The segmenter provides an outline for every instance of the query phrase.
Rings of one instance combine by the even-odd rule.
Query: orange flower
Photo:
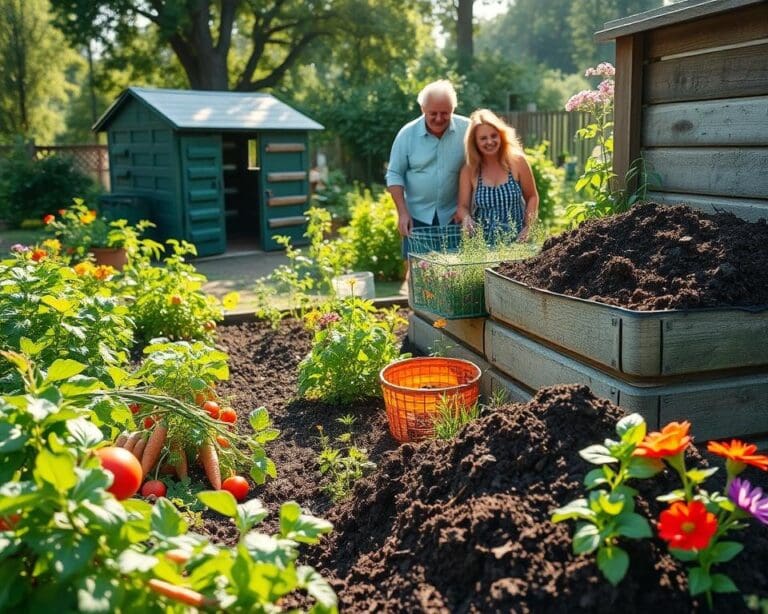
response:
[[[680,423],[676,422],[672,422],[668,424],[659,432],[655,432],[647,434],[643,441],[638,445],[633,454],[635,456],[642,456],[652,458],[662,458],[676,455],[684,450],[691,443],[691,437],[689,436],[690,422],[686,421]]]
[[[67,209],[59,209],[58,212],[58,214],[63,216],[65,214],[66,210]]]
[[[33,261],[38,262],[46,258],[48,253],[44,250],[38,248],[33,250],[30,257]]]
[[[441,329],[445,328],[447,324],[447,320],[444,318],[440,318],[433,323],[433,327],[440,329]]]
[[[94,268],[92,275],[99,280],[105,280],[114,275],[116,271],[112,266],[106,265],[100,265]]]
[[[85,261],[77,264],[72,268],[78,276],[82,276],[90,273],[94,269],[94,265],[91,262]]]
[[[81,223],[85,225],[90,224],[96,220],[97,215],[95,210],[91,210],[84,214],[79,217]]]
[[[703,549],[708,546],[717,529],[717,521],[715,515],[707,511],[704,505],[699,500],[688,503],[677,501],[660,514],[658,529],[660,537],[668,542],[669,547],[682,550]]]
[[[51,223],[55,220],[55,216],[51,214],[48,214],[43,217],[43,223],[47,225]]]
[[[752,444],[748,444],[739,440],[734,439],[729,442],[731,443],[710,441],[707,447],[708,451],[714,454],[724,457],[729,460],[744,464],[748,464],[768,472],[768,456],[755,453],[757,449],[756,445]]]

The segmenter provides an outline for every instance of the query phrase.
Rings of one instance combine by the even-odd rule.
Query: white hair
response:
[[[457,94],[451,82],[447,80],[439,80],[427,84],[419,93],[417,97],[417,101],[422,108],[430,98],[444,98],[449,100],[453,109],[457,108]]]

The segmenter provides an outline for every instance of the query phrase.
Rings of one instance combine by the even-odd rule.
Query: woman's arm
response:
[[[519,174],[519,181],[525,203],[524,218],[522,228],[518,238],[519,241],[526,241],[531,228],[537,219],[539,204],[539,197],[532,170],[527,160],[524,155],[518,155],[515,159]]]
[[[457,211],[454,217],[455,222],[465,225],[471,225],[471,209],[472,187],[471,174],[468,166],[464,165],[461,170],[459,176],[459,185],[457,201]]]

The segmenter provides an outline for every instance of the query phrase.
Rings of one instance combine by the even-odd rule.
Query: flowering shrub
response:
[[[576,223],[588,218],[604,216],[625,211],[633,204],[644,197],[646,188],[645,179],[638,164],[634,164],[625,178],[628,184],[636,178],[640,178],[640,184],[632,194],[616,188],[616,175],[613,171],[613,162],[614,140],[613,136],[614,86],[615,69],[610,63],[604,62],[593,68],[588,68],[585,73],[585,77],[603,77],[596,90],[584,90],[571,97],[567,102],[565,107],[566,111],[580,111],[590,114],[590,123],[577,131],[577,136],[584,140],[594,141],[596,145],[591,156],[586,161],[584,171],[576,183],[575,189],[587,199],[582,202],[569,204],[566,209],[567,216]]]
[[[333,303],[329,303],[308,313],[304,318],[308,328],[315,331],[312,349],[299,365],[298,380],[299,395],[332,403],[349,404],[358,399],[376,395],[380,392],[378,376],[380,370],[392,361],[400,357],[395,330],[406,322],[398,315],[396,309],[377,311],[372,302],[353,297]]]
[[[589,499],[578,499],[553,512],[552,522],[578,519],[572,550],[577,554],[597,552],[597,563],[604,576],[613,584],[619,583],[626,573],[629,563],[628,554],[618,546],[619,538],[640,538],[652,536],[648,522],[634,511],[634,497],[638,492],[624,484],[628,478],[650,478],[666,465],[677,472],[682,487],[658,499],[670,504],[659,516],[657,527],[659,537],[668,544],[670,553],[681,561],[693,563],[688,572],[689,591],[692,596],[704,594],[711,608],[713,592],[739,592],[733,581],[726,574],[713,572],[713,566],[732,560],[744,548],[740,543],[723,539],[730,533],[745,526],[743,521],[751,517],[768,526],[768,499],[761,488],[738,476],[748,464],[768,472],[768,456],[756,454],[756,446],[736,440],[726,443],[710,442],[707,447],[710,452],[726,458],[726,480],[723,492],[703,490],[702,485],[718,469],[686,469],[684,455],[692,441],[689,422],[672,422],[658,432],[645,435],[645,423],[639,415],[633,414],[621,420],[617,426],[620,441],[607,440],[604,445],[593,445],[579,452],[584,459],[601,466],[587,474],[583,483],[591,491]]]

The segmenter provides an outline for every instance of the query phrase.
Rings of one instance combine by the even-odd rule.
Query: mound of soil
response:
[[[551,524],[551,511],[584,494],[581,480],[592,467],[578,456],[578,450],[615,435],[615,424],[624,412],[609,402],[594,397],[587,387],[573,385],[542,389],[530,403],[504,406],[467,426],[455,440],[405,444],[385,457],[376,473],[358,484],[351,499],[331,510],[329,517],[336,529],[312,563],[334,578],[344,611],[353,612],[615,612],[618,607],[627,612],[643,612],[662,604],[666,612],[690,612],[702,604],[688,596],[683,565],[672,558],[658,539],[627,542],[631,563],[627,578],[615,589],[601,577],[592,557],[577,557],[571,553],[572,522]],[[768,558],[768,531],[754,522],[739,538],[747,547],[736,559],[722,566],[745,594],[768,594],[765,562]],[[654,498],[678,484],[669,474],[634,484],[641,492],[637,509],[647,517],[656,518],[662,507]],[[715,611],[746,611],[739,596],[716,596]]]
[[[623,214],[585,222],[578,228],[547,240],[539,256],[523,261],[501,263],[496,269],[501,274],[529,285],[559,293],[639,310],[654,310],[733,306],[768,306],[768,225],[764,219],[751,224],[729,213],[707,214],[682,205],[666,206],[653,203],[642,203]]]

